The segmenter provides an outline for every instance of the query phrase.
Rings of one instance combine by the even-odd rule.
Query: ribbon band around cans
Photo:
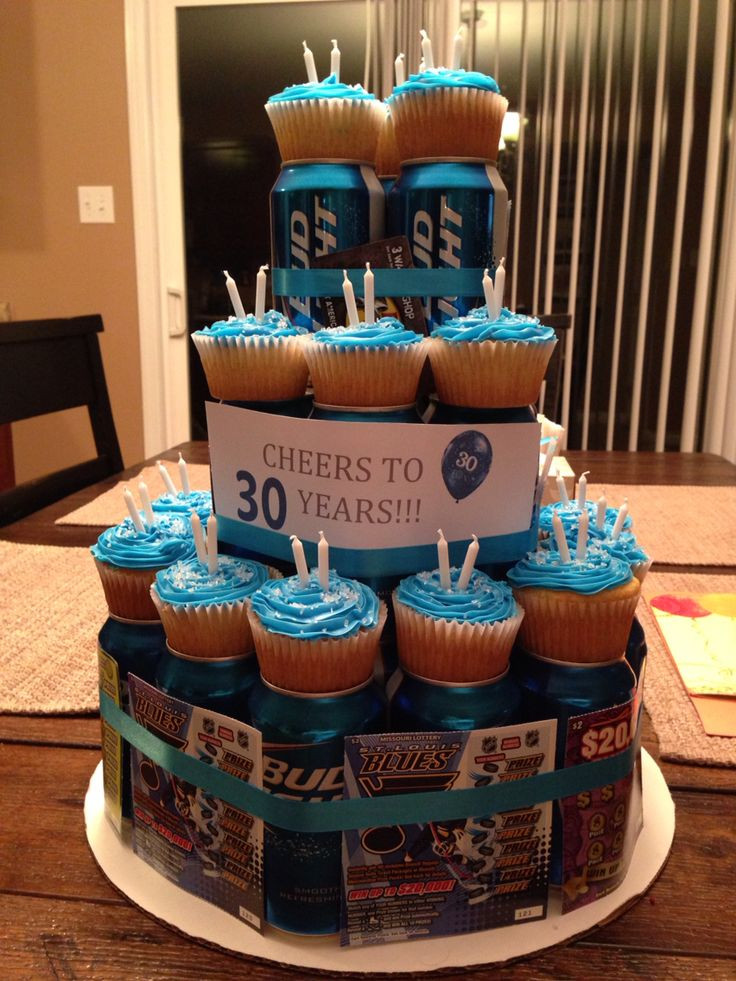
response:
[[[375,296],[478,296],[482,298],[482,278],[485,271],[481,268],[426,268],[392,269],[372,268]],[[343,269],[287,268],[273,268],[272,273],[272,285],[275,296],[341,296],[343,285]],[[363,281],[365,267],[345,270],[356,295],[363,297]]]
[[[425,792],[357,799],[305,803],[297,800],[281,798],[181,752],[142,726],[118,707],[104,692],[100,691],[100,715],[129,743],[163,769],[240,809],[283,829],[305,833],[341,831],[393,824],[409,824],[460,819],[529,807],[545,801],[568,797],[587,790],[614,783],[630,774],[639,752],[639,732],[628,748],[604,759],[517,780],[510,783],[458,790]]]

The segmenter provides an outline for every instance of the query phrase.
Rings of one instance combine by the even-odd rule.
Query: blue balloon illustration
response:
[[[475,430],[468,430],[453,438],[443,452],[441,468],[444,482],[451,496],[457,501],[464,499],[474,492],[485,480],[490,470],[493,455],[491,444],[484,434]]]

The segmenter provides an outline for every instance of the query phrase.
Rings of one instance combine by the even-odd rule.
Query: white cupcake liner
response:
[[[640,583],[634,578],[629,583],[590,596],[566,591],[537,588],[514,588],[514,595],[526,613],[519,635],[522,645],[532,653],[555,660],[582,663],[595,663],[613,660],[623,655],[626,648],[640,592]]]
[[[492,623],[471,623],[433,618],[412,609],[399,601],[394,593],[393,602],[396,624],[397,645],[400,663],[409,672],[428,679],[458,684],[488,680],[504,672],[508,665],[511,651],[524,616],[524,611],[517,605],[516,614],[506,619]]]
[[[503,120],[509,102],[498,93],[469,87],[438,87],[395,95],[391,98],[391,109],[397,144],[401,161],[425,157],[467,157],[496,161]]]
[[[150,588],[160,567],[149,569],[131,569],[118,567],[95,558],[95,563],[99,574],[109,611],[116,616],[125,619],[139,621],[159,619],[158,612],[150,597]]]
[[[308,364],[316,402],[338,406],[382,407],[414,403],[420,378],[427,353],[426,340],[379,348],[351,348],[324,344],[308,337],[304,346],[304,353]]]
[[[378,655],[380,638],[387,616],[386,605],[381,601],[377,625],[370,629],[362,628],[350,637],[307,640],[276,633],[264,627],[250,604],[248,613],[260,669],[265,680],[277,687],[290,691],[316,693],[342,691],[361,684],[371,677],[375,661]]]
[[[637,578],[639,582],[643,584],[644,581],[653,561],[652,559],[645,559],[647,560],[632,564],[631,569],[633,575]]]
[[[527,405],[537,400],[547,367],[557,339],[544,342],[486,340],[465,342],[451,342],[432,336],[428,341],[428,352],[439,400],[447,404],[485,408],[505,408]]]
[[[273,337],[267,336],[246,337],[241,335],[220,337],[203,334],[193,334],[193,340],[200,356],[210,392],[214,398],[233,401],[278,401],[303,397],[306,389],[308,371],[303,352],[304,348],[302,336]]]
[[[275,133],[282,161],[317,159],[338,159],[371,162],[375,160],[377,142],[385,111],[383,104],[374,99],[326,98],[268,102],[265,107]]]
[[[151,597],[157,608],[164,628],[169,646],[185,655],[202,658],[221,658],[250,653],[254,650],[253,638],[248,620],[246,600],[222,603],[204,604],[171,604],[161,599],[154,584],[151,588]]]

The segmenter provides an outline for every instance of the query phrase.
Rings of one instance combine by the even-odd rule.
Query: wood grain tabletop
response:
[[[99,716],[0,715],[0,974],[1,978],[127,979],[279,979],[308,977],[319,972],[231,954],[196,943],[145,914],[114,889],[97,866],[86,842],[82,807],[89,780],[100,758]],[[659,878],[642,898],[616,918],[568,944],[512,964],[439,972],[441,978],[586,979],[605,976],[618,978],[736,979],[736,926],[733,877],[736,866],[736,769],[671,764],[660,759],[656,735],[645,717],[642,743],[660,766],[675,803],[677,824],[672,852]],[[592,482],[624,484],[736,485],[736,467],[711,454],[572,452],[565,454],[575,471],[590,470]],[[101,528],[54,525],[54,519],[91,500],[121,479],[119,474],[0,531],[0,540],[75,546],[92,544]],[[192,463],[208,463],[206,443],[186,443],[159,456],[176,461],[180,449]],[[129,477],[139,472],[140,464],[125,472]]]

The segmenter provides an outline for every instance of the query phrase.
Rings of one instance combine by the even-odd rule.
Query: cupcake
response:
[[[396,318],[384,317],[373,323],[360,323],[354,326],[329,328],[318,331],[305,341],[304,350],[314,389],[315,403],[332,406],[381,407],[409,405],[414,402],[426,354],[425,340],[419,334],[407,329]]]
[[[580,663],[598,663],[620,658],[625,651],[640,592],[640,583],[633,575],[628,564],[593,543],[587,547],[585,558],[565,560],[557,549],[546,547],[529,553],[506,573],[516,599],[526,613],[520,629],[520,641],[525,649],[539,656],[561,661]]]
[[[210,392],[214,398],[229,401],[263,402],[295,399],[304,396],[307,380],[307,366],[303,356],[301,335],[306,330],[291,325],[284,315],[270,309],[261,319],[250,313],[242,318],[230,318],[193,333],[192,338],[200,356]]]
[[[385,111],[382,103],[360,85],[349,85],[341,82],[335,73],[323,80],[294,85],[270,97],[265,107],[276,136],[282,161],[317,159],[335,159],[374,162],[377,143]]]
[[[210,572],[207,564],[194,557],[179,561],[158,572],[150,589],[151,597],[159,613],[170,647],[178,653],[199,658],[223,658],[253,652],[253,639],[247,615],[247,598],[269,579],[269,569],[259,562],[218,554],[216,571]]]
[[[512,313],[503,308],[496,318],[489,317],[482,307],[470,314],[449,320],[433,330],[428,342],[428,352],[439,400],[447,404],[481,408],[507,408],[527,405],[537,400],[548,363],[557,342],[553,329],[542,325],[537,318]]]
[[[577,498],[572,498],[567,501],[557,501],[545,506],[540,510],[539,519],[539,537],[545,539],[552,535],[553,517],[558,514],[568,540],[576,543],[578,522],[582,513]],[[585,505],[589,520],[589,537],[597,539],[603,539],[610,536],[619,514],[619,509],[610,507],[605,508],[602,528],[598,526],[598,506],[596,502],[586,500]],[[622,527],[627,530],[632,527],[632,518],[627,514]]]
[[[155,525],[138,530],[129,516],[119,524],[105,530],[91,549],[101,581],[110,613],[120,618],[134,620],[158,620],[158,612],[151,598],[150,587],[158,571],[177,561],[190,558],[196,550],[188,523],[182,516],[162,515]]]
[[[299,575],[284,579],[267,581],[250,597],[249,617],[261,672],[264,679],[274,686],[291,691],[316,693],[342,691],[363,683],[371,677],[387,610],[370,588],[355,580],[343,578],[330,569],[327,589],[322,587],[316,570],[312,570],[304,583]]]
[[[394,88],[388,100],[394,124],[397,145],[401,161],[423,158],[465,157],[496,161],[502,125],[508,102],[501,94],[497,83],[491,76],[458,68],[441,68],[426,68]]]
[[[394,593],[393,600],[399,657],[402,666],[411,673],[427,679],[458,684],[484,681],[503,673],[507,668],[512,647],[523,618],[523,612],[515,601],[510,587],[505,583],[496,582],[480,570],[473,570],[466,588],[458,590],[457,583],[461,569],[450,568],[451,587],[448,591],[441,584],[439,571],[423,572],[402,579]]]

